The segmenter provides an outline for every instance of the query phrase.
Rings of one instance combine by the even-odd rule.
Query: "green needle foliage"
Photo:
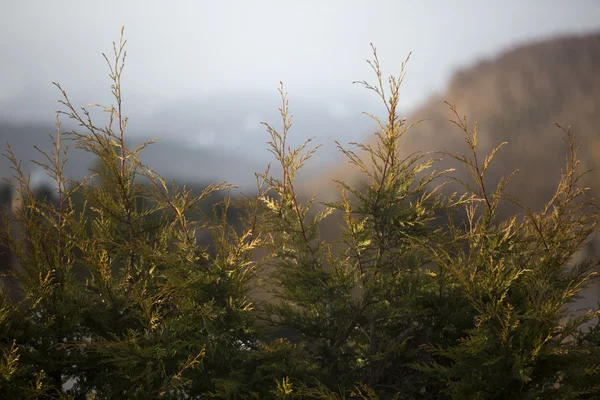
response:
[[[41,164],[55,182],[57,201],[47,201],[34,191],[9,146],[5,154],[13,163],[17,208],[3,215],[2,245],[11,251],[16,261],[3,278],[0,293],[0,398],[63,399],[243,399],[389,399],[591,399],[600,397],[600,312],[596,309],[575,313],[571,309],[583,289],[596,278],[597,259],[574,261],[589,237],[598,230],[600,211],[579,181],[576,137],[569,129],[562,129],[568,156],[555,193],[543,210],[530,210],[505,191],[512,175],[491,186],[484,174],[503,144],[486,156],[478,153],[476,124],[472,131],[451,104],[450,110],[467,144],[468,155],[402,152],[402,139],[412,128],[397,112],[405,66],[385,83],[374,46],[372,65],[377,83],[358,82],[381,99],[387,113],[386,121],[369,114],[378,128],[373,143],[338,147],[362,178],[360,185],[338,181],[338,201],[319,206],[314,196],[305,202],[296,190],[296,174],[317,150],[311,139],[295,149],[288,145],[292,124],[287,95],[280,85],[282,128],[265,123],[275,164],[257,177],[257,193],[219,201],[210,215],[203,204],[215,193],[232,189],[225,183],[210,185],[198,194],[168,182],[139,160],[139,155],[153,140],[134,148],[127,146],[121,80],[126,54],[122,31],[108,64],[115,104],[102,108],[109,120],[102,128],[93,121],[87,108],[76,108],[58,83],[64,109],[60,114],[76,121],[82,130],[62,133],[59,119],[53,149]],[[68,156],[66,140],[99,159],[91,178],[73,183],[62,174]],[[435,171],[436,157],[452,157],[473,176],[471,181],[452,178],[453,170]],[[522,214],[500,220],[498,209],[507,200],[521,206]],[[341,219],[339,239],[324,241],[320,230],[330,228],[337,214]],[[447,193],[445,177],[463,184],[464,194]],[[200,231],[212,233],[211,252],[196,239]],[[257,290],[270,294],[266,300],[252,301]],[[234,210],[239,214],[234,224],[228,217]]]
[[[109,65],[115,106],[102,108],[108,115],[108,124],[103,129],[94,124],[87,109],[76,110],[59,84],[66,110],[61,113],[78,122],[83,131],[60,134],[60,123],[53,154],[47,155],[46,168],[58,188],[58,205],[37,201],[10,148],[7,154],[15,166],[18,195],[23,201],[14,218],[21,228],[18,237],[12,233],[15,221],[6,220],[3,238],[20,265],[11,271],[17,296],[4,296],[2,306],[2,342],[9,341],[4,354],[3,384],[0,389],[3,398],[16,398],[26,395],[25,389],[34,386],[33,396],[43,397],[144,398],[183,398],[212,390],[217,380],[230,373],[230,367],[239,363],[244,343],[253,339],[247,283],[253,276],[254,267],[248,260],[257,240],[240,238],[223,219],[214,221],[196,210],[201,200],[215,191],[229,189],[225,184],[209,186],[198,197],[186,189],[168,185],[161,177],[139,162],[139,153],[148,143],[132,150],[125,145],[126,118],[122,116],[121,78],[125,57],[125,40],[114,45],[114,60]],[[96,155],[102,162],[95,172],[98,178],[79,182],[69,182],[62,173],[66,158],[65,139],[73,140],[76,146]],[[218,252],[213,258],[195,239],[195,230],[214,228]],[[76,195],[86,200],[81,208],[73,207]],[[188,216],[196,211],[200,214],[195,220]]]

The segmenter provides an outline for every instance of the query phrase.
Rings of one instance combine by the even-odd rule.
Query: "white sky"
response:
[[[80,97],[84,104],[109,99],[107,71],[101,53],[108,53],[123,24],[128,42],[128,57],[124,79],[125,100],[130,112],[158,110],[164,103],[214,96],[234,95],[238,92],[275,94],[279,81],[283,80],[287,91],[300,96],[363,94],[351,81],[373,78],[365,59],[370,57],[370,41],[377,46],[385,73],[396,73],[407,54],[413,52],[405,87],[405,105],[413,106],[433,92],[441,90],[455,69],[524,41],[551,36],[561,33],[600,30],[600,0],[581,0],[379,1],[373,0],[231,1],[132,1],[0,0],[0,105],[4,116],[52,120],[58,94],[51,84],[53,80],[60,82],[76,100]],[[344,113],[344,104],[335,103],[331,113]]]
[[[385,75],[396,74],[409,52],[413,53],[402,90],[401,112],[406,114],[433,93],[442,91],[455,70],[525,42],[570,33],[600,31],[600,0],[410,0],[209,0],[183,1],[123,0],[0,0],[0,120],[28,126],[35,121],[53,127],[59,93],[50,82],[59,81],[76,106],[98,103],[111,104],[109,75],[101,53],[112,54],[111,41],[118,41],[120,28],[124,25],[128,52],[123,86],[125,114],[130,116],[130,136],[174,137],[189,150],[203,148],[249,160],[271,160],[264,144],[268,138],[259,122],[281,123],[277,115],[279,80],[290,94],[290,105],[295,118],[293,141],[298,143],[313,135],[325,146],[318,154],[324,162],[334,162],[337,155],[332,140],[361,140],[373,127],[361,111],[375,112],[381,107],[373,94],[350,82],[357,80],[373,81],[373,74],[365,60],[372,57],[369,42],[376,44]],[[193,173],[203,168],[202,159],[190,154],[176,163],[169,156],[163,164],[167,174]],[[245,166],[225,179],[236,183],[253,182],[253,167]],[[38,141],[33,136],[24,142]]]

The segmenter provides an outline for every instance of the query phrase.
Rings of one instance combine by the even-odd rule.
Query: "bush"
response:
[[[57,204],[39,200],[9,146],[7,155],[13,163],[21,207],[12,215],[5,214],[2,241],[19,262],[4,280],[0,306],[0,398],[319,398],[323,399],[370,398],[426,399],[431,398],[595,398],[600,391],[598,309],[574,316],[566,309],[596,276],[594,260],[572,263],[573,257],[597,227],[600,213],[585,189],[578,186],[576,135],[563,129],[569,155],[555,194],[541,213],[527,209],[507,220],[500,220],[496,211],[501,201],[520,202],[504,193],[509,176],[490,189],[484,175],[500,146],[482,160],[477,151],[477,131],[450,105],[470,150],[470,156],[450,155],[472,172],[474,183],[462,182],[467,192],[461,196],[444,192],[442,179],[453,171],[431,172],[436,160],[423,153],[402,157],[398,149],[410,128],[396,113],[403,74],[390,78],[387,92],[375,49],[372,64],[377,83],[360,82],[383,100],[389,117],[385,122],[373,117],[378,128],[376,145],[352,144],[364,154],[337,145],[365,178],[365,184],[357,187],[339,181],[340,200],[319,209],[314,197],[303,203],[294,187],[294,175],[315,152],[310,140],[293,150],[286,143],[292,123],[285,91],[280,87],[282,130],[265,123],[270,138],[269,147],[281,172],[257,174],[257,194],[224,199],[215,205],[212,217],[200,209],[200,203],[212,193],[230,189],[226,183],[208,186],[199,196],[166,181],[139,160],[139,154],[151,141],[130,149],[125,142],[126,118],[122,115],[121,78],[126,53],[122,33],[109,66],[115,105],[103,108],[110,118],[106,128],[98,128],[85,108],[77,110],[59,84],[65,114],[86,131],[61,134],[59,119],[54,151],[45,154],[47,171],[57,184]],[[96,179],[71,182],[62,174],[67,157],[66,140],[100,158]],[[340,241],[323,241],[319,232],[336,213],[344,217]],[[197,242],[196,230],[207,229],[213,233],[214,252]],[[253,303],[251,293],[263,279],[272,298]],[[226,217],[232,208],[239,210],[239,221],[233,226]],[[456,217],[466,209],[466,219]]]

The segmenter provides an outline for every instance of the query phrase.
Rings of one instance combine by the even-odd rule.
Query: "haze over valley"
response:
[[[61,2],[51,5],[40,1],[29,7],[12,2],[0,16],[6,35],[0,37],[0,51],[11,56],[4,58],[0,71],[0,141],[9,143],[35,181],[45,181],[42,171],[28,161],[41,158],[31,145],[35,144],[46,150],[51,142],[47,135],[55,135],[54,112],[65,108],[56,102],[61,96],[51,81],[60,82],[76,107],[92,103],[111,104],[109,73],[101,53],[110,54],[110,41],[117,40],[120,27],[124,24],[128,52],[123,79],[124,113],[130,117],[127,133],[130,145],[158,136],[162,139],[143,152],[142,159],[168,179],[206,183],[223,180],[246,187],[254,185],[254,172],[261,172],[272,159],[266,148],[267,135],[263,120],[280,129],[278,82],[283,81],[295,119],[289,139],[294,146],[315,135],[315,143],[324,145],[309,163],[300,178],[321,178],[323,172],[344,162],[335,148],[334,139],[344,143],[367,139],[375,126],[362,112],[383,116],[385,110],[374,94],[351,82],[375,79],[365,60],[371,57],[370,41],[377,45],[384,72],[396,74],[409,52],[413,52],[402,89],[401,109],[408,117],[429,118],[427,104],[443,105],[444,100],[461,102],[464,96],[480,99],[479,104],[500,108],[489,86],[471,84],[469,67],[530,42],[600,31],[600,8],[595,1],[581,1],[567,5],[561,2],[505,2],[502,7],[489,7],[467,1],[455,2],[452,7],[396,2],[307,2],[298,7],[271,2],[235,5],[198,3],[163,13],[158,3],[146,2],[140,9],[133,1],[114,14],[107,3],[85,5]],[[66,172],[75,180],[86,176],[95,159],[72,147]],[[482,120],[488,112],[482,109],[467,110],[472,118]],[[106,124],[106,116],[96,109],[91,112],[98,125]],[[226,14],[234,28],[230,29],[214,22]],[[5,177],[11,174],[7,160],[0,161],[0,170]],[[71,122],[63,118],[63,132],[75,128]],[[524,77],[519,89],[527,92],[528,77]],[[565,60],[550,60],[549,67]],[[586,102],[589,114],[597,111]],[[518,60],[505,68],[517,68]],[[534,108],[522,112],[542,113]]]

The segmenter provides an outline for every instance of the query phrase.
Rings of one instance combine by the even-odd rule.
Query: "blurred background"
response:
[[[132,145],[146,138],[162,137],[142,158],[167,178],[199,183],[223,180],[244,187],[254,184],[254,172],[262,171],[271,159],[265,144],[268,138],[261,120],[280,128],[278,82],[289,92],[290,110],[295,116],[290,138],[295,145],[314,135],[323,147],[305,172],[305,177],[322,176],[322,171],[335,168],[343,161],[335,149],[334,139],[343,143],[364,139],[375,127],[363,111],[382,116],[383,106],[373,93],[351,82],[359,80],[374,81],[375,76],[365,60],[372,58],[371,41],[377,47],[384,74],[398,74],[402,63],[412,51],[402,91],[401,114],[436,118],[437,108],[444,100],[461,102],[483,122],[491,115],[496,126],[503,126],[499,116],[508,114],[507,105],[522,112],[511,115],[517,127],[532,116],[551,125],[556,108],[567,117],[570,109],[585,110],[572,118],[598,118],[598,59],[590,56],[590,48],[597,50],[600,31],[600,1],[588,0],[427,1],[339,0],[317,1],[154,1],[144,0],[88,2],[57,0],[51,2],[40,0],[13,2],[4,0],[0,3],[0,138],[3,145],[7,140],[35,183],[45,182],[44,173],[28,161],[41,158],[32,147],[33,143],[48,149],[57,110],[64,109],[57,101],[61,95],[51,82],[60,82],[75,106],[112,103],[108,70],[101,53],[112,54],[111,41],[118,41],[120,28],[124,25],[128,51],[123,79],[124,113],[130,117],[128,136]],[[81,179],[95,159],[80,151],[73,151],[66,169],[73,179]],[[539,53],[527,49],[503,64],[499,60],[522,45],[564,43]],[[580,104],[564,98],[574,79],[583,79],[577,83]],[[552,95],[552,108],[523,108],[523,104],[538,105]],[[7,159],[0,162],[1,176],[10,176]],[[96,110],[92,115],[104,125],[107,117]],[[525,68],[516,79],[502,73]],[[573,42],[552,42],[564,37],[577,39]],[[64,131],[75,127],[64,120]],[[554,75],[545,74],[544,68],[556,70]],[[565,61],[578,59],[576,68]],[[437,141],[430,135],[422,144]],[[577,38],[589,38],[582,47]],[[598,128],[590,133],[600,137]],[[555,64],[568,64],[563,70]]]

